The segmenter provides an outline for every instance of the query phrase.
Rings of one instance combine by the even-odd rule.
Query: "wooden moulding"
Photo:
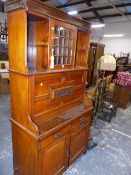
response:
[[[5,11],[7,12],[15,10],[22,8],[26,9],[25,8],[27,7],[24,1],[23,0],[19,1],[21,0],[9,0],[9,1],[5,3]]]
[[[33,13],[37,12],[36,13],[45,15],[53,18],[58,19],[64,22],[68,21],[68,23],[69,23],[76,26],[86,29],[88,32],[90,29],[90,23],[75,17],[71,16],[70,16],[66,13],[54,7],[51,7],[44,3],[37,0],[9,0],[9,1],[5,3],[5,11],[7,12],[15,10],[22,8],[26,9],[28,11],[35,12]]]
[[[11,69],[8,70],[11,72],[15,72],[13,73],[19,74],[25,76],[39,75],[43,75],[43,73],[46,74],[52,73],[51,74],[55,73],[59,73],[64,72],[62,73],[67,72],[72,72],[81,71],[85,71],[89,69],[90,68],[80,68],[78,69],[69,69],[65,70],[67,69],[58,70],[54,70],[44,71],[46,70],[42,71],[39,71],[39,72],[36,70],[35,70],[31,72],[24,72]]]

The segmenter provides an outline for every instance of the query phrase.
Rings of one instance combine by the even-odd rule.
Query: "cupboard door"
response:
[[[83,153],[86,149],[87,142],[88,136],[88,134],[87,127],[82,129],[76,129],[73,133],[72,131],[71,138],[71,142],[70,153],[70,157],[69,164],[71,164]]]
[[[50,52],[49,65],[49,69],[69,69],[73,67],[74,65],[75,54],[76,46],[77,31],[76,27],[70,24],[61,22],[62,21],[51,19],[50,22]]]
[[[76,67],[80,67],[87,68],[87,63],[88,53],[89,43],[90,41],[89,36],[89,32],[82,31],[78,31],[77,40],[77,46],[76,61]]]
[[[69,149],[69,135],[64,135],[64,136],[60,138],[60,134],[54,143],[53,141],[52,144],[49,145],[40,151],[40,155],[39,160],[40,162],[39,175],[57,175],[62,174],[62,172],[66,169],[68,165]]]

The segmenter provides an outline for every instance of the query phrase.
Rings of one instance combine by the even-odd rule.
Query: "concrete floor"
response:
[[[71,166],[69,168],[63,175],[131,175],[131,105],[127,110],[118,109],[117,115],[110,124],[102,121],[98,120],[96,124],[99,129],[95,128],[92,128],[92,133],[94,140],[98,143],[97,147],[89,151],[84,155],[83,155]],[[11,138],[11,129],[9,119],[10,114],[9,103],[9,95],[0,96],[0,175],[13,175],[12,151]]]

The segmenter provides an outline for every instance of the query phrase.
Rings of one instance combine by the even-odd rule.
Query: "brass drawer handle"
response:
[[[61,133],[57,133],[53,136],[57,139],[59,139],[63,136],[62,135]]]
[[[84,127],[84,123],[80,123],[80,128],[83,128]]]

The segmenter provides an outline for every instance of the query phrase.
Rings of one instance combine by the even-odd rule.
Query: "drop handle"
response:
[[[82,121],[80,124],[80,128],[83,128],[84,127],[84,123]]]
[[[57,139],[59,139],[63,136],[62,135],[61,133],[57,133],[53,136]]]

